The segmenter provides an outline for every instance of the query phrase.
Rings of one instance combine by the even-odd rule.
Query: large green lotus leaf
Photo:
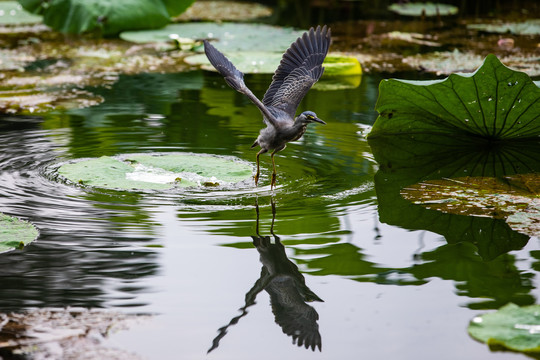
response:
[[[263,74],[273,74],[279,65],[282,58],[282,53],[278,52],[258,51],[244,51],[240,52],[232,52],[226,55],[229,60],[242,72],[246,74],[262,73]],[[323,64],[325,69],[324,76],[338,76],[361,75],[362,71],[360,64],[355,57],[345,56],[338,54],[328,54]],[[197,54],[185,58],[184,61],[192,65],[201,65],[205,70],[216,71],[209,61],[205,54]]]
[[[142,31],[133,31],[121,32],[120,37],[125,40],[138,43],[161,42],[167,42],[177,38],[204,39],[216,39],[215,44],[222,52],[227,53],[242,51],[248,51],[252,52],[256,51],[275,52],[283,53],[297,38],[303,34],[303,31],[297,31],[290,28],[277,27],[268,25],[260,24],[224,23],[219,24],[215,23],[185,23],[181,24],[171,24],[161,29]]]
[[[389,6],[388,9],[400,15],[409,16],[421,16],[423,15],[428,17],[439,16],[454,15],[458,13],[458,8],[452,5],[437,3],[412,3],[407,2],[405,3],[396,3]]]
[[[179,6],[172,6],[173,1],[167,1],[167,5],[162,0],[123,0],[119,1],[99,0],[53,0],[45,2],[40,0],[19,0],[23,7],[30,12],[43,15],[43,19],[45,24],[60,32],[78,34],[91,31],[99,30],[105,35],[114,35],[124,30],[147,29],[163,27],[171,20],[168,10],[189,6],[193,0],[178,1]]]
[[[477,30],[493,33],[501,33],[503,34],[510,33],[518,35],[540,35],[540,19],[531,19],[516,23],[486,24],[471,24],[467,25],[467,28]]]
[[[498,139],[513,139],[540,136],[540,88],[524,73],[512,70],[506,67],[493,55],[488,55],[479,69],[472,74],[453,74],[444,80],[426,81],[411,81],[392,79],[384,80],[380,83],[379,96],[376,107],[379,115],[369,135],[372,138],[380,135],[399,134],[437,133],[458,136],[469,134],[493,140]]]
[[[178,187],[217,186],[227,183],[235,183],[251,178],[252,169],[249,164],[228,158],[208,155],[182,154],[152,155],[134,154],[129,156],[117,157],[111,157],[105,156],[98,158],[83,159],[78,161],[61,165],[58,169],[58,174],[70,182],[86,186],[113,189],[120,189],[163,190]]]
[[[196,0],[162,0],[170,17],[174,17],[186,11],[195,1]]]
[[[37,238],[39,233],[35,226],[26,221],[0,213],[0,253],[23,247]]]
[[[540,353],[540,305],[533,305],[520,307],[514,304],[510,303],[499,309],[497,312],[489,313],[474,318],[470,323],[468,329],[469,334],[474,338],[491,346],[501,346],[511,350],[523,352]]]
[[[18,2],[14,1],[0,1],[0,25],[12,25],[31,24],[38,23],[42,22],[42,17],[30,13],[24,10]]]

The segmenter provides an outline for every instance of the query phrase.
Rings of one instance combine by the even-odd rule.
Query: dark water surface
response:
[[[227,87],[219,75],[199,72],[179,74],[126,76],[109,89],[91,89],[106,99],[101,106],[50,115],[44,119],[0,118],[0,211],[32,221],[40,229],[40,239],[23,250],[0,254],[0,308],[5,312],[37,307],[96,307],[130,312],[158,314],[151,322],[111,336],[109,343],[150,359],[496,359],[525,358],[519,354],[490,352],[487,346],[471,339],[466,331],[469,320],[485,310],[496,309],[510,301],[522,305],[535,303],[538,295],[539,240],[511,231],[502,220],[474,219],[462,239],[449,229],[468,217],[447,214],[428,224],[409,221],[410,211],[384,202],[387,224],[379,219],[386,176],[380,172],[364,135],[375,120],[378,76],[364,74],[359,85],[340,90],[329,90],[329,82],[310,92],[298,110],[313,110],[329,125],[311,126],[303,139],[288,146],[277,158],[278,186],[272,195],[269,185],[271,168],[270,156],[262,156],[262,179],[258,188],[136,192],[82,189],[56,181],[54,166],[71,159],[133,153],[180,152],[232,155],[254,163],[256,151],[249,149],[262,124],[259,112],[246,98]],[[266,76],[248,76],[247,83],[261,98],[271,78]],[[297,334],[314,346],[322,342],[322,352],[292,345],[292,338],[284,333]],[[275,224],[271,227],[275,202]],[[499,238],[509,243],[499,246]]]

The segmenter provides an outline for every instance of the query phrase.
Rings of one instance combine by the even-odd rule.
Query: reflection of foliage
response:
[[[474,298],[489,298],[493,300],[473,303],[468,307],[478,309],[497,308],[511,301],[520,304],[532,304],[536,300],[527,292],[535,288],[531,282],[532,274],[522,273],[512,264],[515,260],[513,256],[505,254],[492,261],[485,261],[477,254],[474,246],[468,243],[461,242],[456,244],[442,246],[433,251],[420,255],[425,262],[403,270],[409,272],[419,279],[428,279],[433,276],[443,279],[453,280],[457,282],[458,294]]]
[[[489,177],[468,177],[427,181],[408,186],[401,191],[402,196],[415,204],[419,204],[427,208],[449,213],[461,215],[486,216],[498,219],[505,219],[514,230],[534,236],[536,233],[540,233],[540,199],[536,198],[540,195],[540,178],[534,174],[528,174],[519,176],[507,177],[500,179]]]
[[[413,136],[403,135],[377,138],[369,141],[376,159],[381,166],[375,177],[375,182],[379,204],[379,213],[381,221],[402,226],[411,229],[425,229],[443,234],[449,243],[467,241],[477,245],[482,256],[487,259],[493,259],[498,255],[513,249],[520,249],[526,242],[528,237],[515,232],[502,220],[441,213],[412,204],[401,197],[400,192],[403,188],[422,181],[467,175],[472,176],[481,176],[499,177],[516,174],[523,172],[528,173],[540,170],[540,147],[533,141],[514,142],[495,144],[486,143],[482,145],[477,138],[424,135],[417,134]]]

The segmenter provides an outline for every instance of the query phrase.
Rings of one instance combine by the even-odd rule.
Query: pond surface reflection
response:
[[[494,309],[510,301],[521,305],[536,303],[538,284],[538,239],[517,233],[498,220],[442,214],[410,204],[395,196],[403,174],[387,167],[380,169],[364,136],[375,119],[378,76],[365,75],[356,84],[321,84],[310,92],[298,110],[313,109],[329,125],[309,128],[303,138],[277,155],[278,187],[270,192],[270,157],[261,157],[262,175],[259,186],[222,190],[119,191],[76,187],[56,181],[54,166],[69,159],[136,153],[179,152],[231,155],[254,164],[256,152],[249,148],[262,126],[259,111],[242,96],[226,86],[218,74],[191,72],[179,74],[146,74],[122,77],[113,87],[90,89],[106,99],[100,106],[37,118],[0,118],[0,204],[2,212],[32,221],[40,230],[40,239],[23,250],[0,254],[0,308],[4,311],[19,311],[26,308],[76,306],[120,309],[127,312],[157,314],[150,323],[110,336],[110,345],[122,347],[149,359],[230,359],[319,358],[482,359],[523,357],[519,354],[493,353],[467,336],[466,327],[480,309]],[[271,78],[251,75],[245,79],[255,94],[261,98]],[[467,228],[460,232],[450,231],[454,223]],[[461,233],[479,241],[459,239]],[[292,336],[300,346],[292,345]]]

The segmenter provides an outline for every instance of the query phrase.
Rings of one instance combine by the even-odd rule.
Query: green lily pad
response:
[[[500,346],[514,351],[536,353],[540,353],[540,305],[533,305],[520,307],[514,304],[510,303],[499,309],[497,312],[489,313],[474,318],[470,323],[468,329],[469,334],[474,338],[491,346]]]
[[[78,34],[98,30],[104,35],[114,35],[125,30],[156,28],[162,27],[169,23],[171,16],[175,16],[189,7],[195,0],[126,0],[120,1],[98,0],[61,0],[44,2],[40,0],[19,0],[25,9],[35,14],[43,15],[43,20],[45,24],[60,32]]]
[[[485,216],[497,219],[508,219],[507,223],[515,230],[533,236],[540,234],[540,177],[536,174],[522,174],[499,179],[491,177],[468,177],[452,179],[444,179],[432,180],[409,186],[401,190],[401,195],[406,199],[427,208],[453,214],[472,216]]]
[[[278,52],[258,51],[244,51],[242,52],[232,52],[226,55],[231,62],[242,72],[246,74],[260,73],[265,74],[273,74],[279,65],[283,54]],[[338,76],[361,75],[362,71],[361,65],[355,57],[340,55],[342,54],[328,54],[323,64],[325,69],[324,76]],[[205,54],[197,54],[185,58],[184,61],[192,65],[200,65],[204,69],[210,71],[216,71],[207,58]]]
[[[225,53],[244,51],[254,52],[258,51],[283,53],[303,32],[291,29],[260,24],[226,23],[184,23],[182,24],[171,24],[161,29],[141,31],[128,31],[120,33],[120,38],[129,41],[137,43],[168,42],[176,38],[207,39],[215,39],[216,46]]]
[[[20,249],[36,239],[38,237],[39,233],[35,226],[26,221],[0,213],[0,253],[16,249]]]
[[[237,183],[252,178],[252,167],[247,163],[231,158],[197,154],[160,154],[156,155],[138,154],[113,157],[104,156],[99,158],[82,159],[78,161],[61,165],[58,169],[58,174],[69,182],[85,186],[114,189],[166,190],[175,187],[192,187],[219,186]]]
[[[14,25],[33,24],[42,22],[42,16],[35,15],[28,12],[24,10],[20,4],[16,1],[0,1],[0,25]]]
[[[467,25],[467,28],[491,33],[499,33],[504,34],[509,33],[517,35],[540,35],[540,19],[530,19],[521,22],[513,23],[475,24],[471,24]]]
[[[456,15],[458,12],[458,8],[452,5],[437,3],[397,3],[393,4],[388,7],[389,10],[404,16],[421,16],[423,15],[427,17],[440,16]]]
[[[384,80],[380,83],[379,96],[376,106],[379,115],[369,135],[372,138],[380,135],[401,134],[436,134],[458,135],[469,134],[492,140],[501,139],[533,138],[540,135],[540,89],[527,74],[506,68],[494,55],[488,55],[479,69],[472,74],[453,74],[444,80],[426,81],[412,81],[392,79]]]

